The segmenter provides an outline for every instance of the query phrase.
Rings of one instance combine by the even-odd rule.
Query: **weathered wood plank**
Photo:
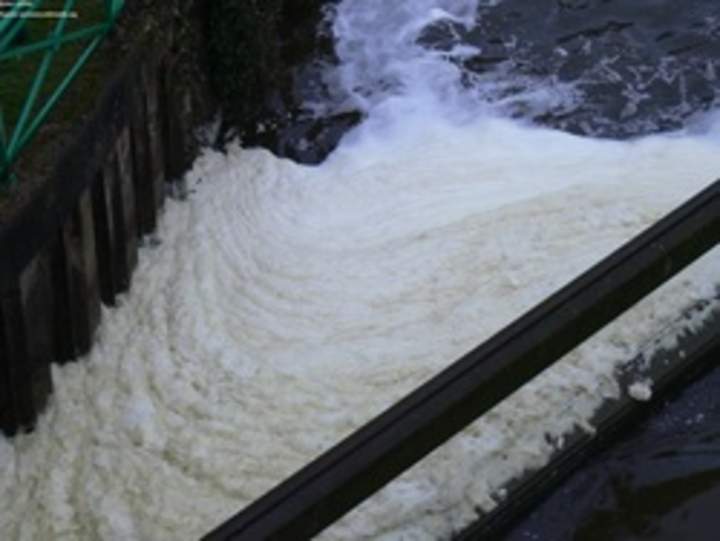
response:
[[[162,195],[155,192],[163,187],[158,185],[154,178],[149,145],[150,145],[148,103],[151,98],[147,94],[146,81],[148,66],[144,65],[140,67],[133,83],[133,87],[130,92],[132,104],[130,111],[131,115],[130,122],[131,142],[135,196],[135,206],[137,213],[138,236],[142,236],[152,233],[157,225],[159,203],[162,199]]]
[[[119,270],[117,267],[115,221],[112,195],[114,186],[117,181],[115,160],[110,160],[99,174],[92,188],[92,200],[96,247],[100,292],[102,301],[109,306],[114,305],[116,293],[121,289],[118,283]]]
[[[50,250],[46,249],[37,255],[20,277],[21,306],[26,343],[27,363],[27,372],[30,382],[34,415],[42,411],[52,390],[52,379],[50,366],[55,360],[54,294]]]
[[[129,127],[125,126],[121,131],[116,143],[116,149],[114,159],[116,175],[112,193],[115,242],[115,247],[117,278],[116,284],[119,292],[129,289],[133,272],[137,264],[137,253],[138,245],[134,187],[132,175],[132,163],[130,157],[130,142]]]
[[[189,160],[190,142],[192,135],[191,123],[192,119],[192,110],[190,96],[184,89],[178,88],[174,81],[178,78],[174,75],[178,63],[167,60],[163,66],[161,80],[161,94],[163,98],[162,102],[164,109],[164,124],[165,171],[167,180],[173,182],[180,180],[190,164]]]
[[[14,434],[16,425],[17,427],[15,408],[13,402],[12,390],[13,388],[11,378],[12,374],[10,364],[11,360],[9,347],[6,343],[6,337],[8,329],[1,308],[0,310],[0,431],[8,435]]]
[[[0,429],[10,436],[19,431],[32,428],[38,413],[43,410],[52,387],[50,366],[55,357],[53,309],[54,299],[48,252],[43,249],[22,272],[13,288],[0,299]]]
[[[74,333],[72,321],[69,316],[71,300],[68,273],[66,252],[63,227],[56,233],[56,237],[50,248],[51,269],[54,297],[53,316],[55,343],[55,362],[62,364],[75,358]]]
[[[66,285],[68,315],[71,326],[71,358],[84,354],[90,349],[95,330],[100,320],[100,293],[98,280],[93,217],[90,190],[86,189],[80,198],[77,207],[62,229],[62,238],[64,254],[60,262],[65,267],[60,269]]]
[[[0,405],[0,428],[14,430],[34,419],[32,404],[39,405],[50,383],[45,370],[48,358],[64,363],[88,351],[100,316],[100,300],[112,305],[118,292],[128,290],[137,261],[138,237],[154,231],[166,194],[166,152],[175,155],[175,175],[182,175],[176,164],[188,164],[191,156],[184,156],[185,145],[165,148],[168,123],[189,133],[172,135],[178,140],[188,138],[194,127],[192,118],[168,119],[179,108],[169,110],[165,101],[167,88],[177,88],[179,72],[167,73],[170,60],[160,60],[176,54],[164,46],[154,52],[138,45],[108,84],[102,97],[75,139],[59,153],[57,163],[33,199],[10,223],[0,224]],[[50,328],[42,337],[24,337],[26,323],[32,331]],[[207,88],[202,88],[202,100],[214,102]],[[47,309],[38,309],[40,298],[47,300]],[[194,86],[188,92],[197,92],[200,87]]]
[[[161,109],[161,86],[159,82],[160,70],[157,62],[154,58],[145,65],[141,75],[146,99],[147,131],[148,145],[147,149],[149,164],[149,180],[156,209],[161,209],[164,203],[166,178],[165,171],[165,151],[163,141],[163,119],[164,115]]]
[[[0,414],[0,428],[7,435],[14,435],[23,427],[30,427],[35,421],[35,408],[32,400],[31,373],[29,369],[27,346],[27,336],[21,302],[20,288],[18,283],[15,290],[0,299],[0,328],[2,352],[0,359],[0,388],[3,392],[1,404],[4,410]]]

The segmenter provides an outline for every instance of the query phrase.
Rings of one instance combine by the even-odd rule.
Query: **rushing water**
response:
[[[593,135],[614,135],[614,130],[596,131],[616,121],[592,100],[622,98],[626,84],[611,77],[609,88],[592,86],[607,72],[593,64],[578,77],[560,77],[550,55],[527,56],[534,42],[519,32],[533,19],[512,15],[512,1],[420,0],[394,2],[345,0],[329,14],[339,63],[321,68],[321,89],[307,98],[308,115],[360,109],[365,119],[321,166],[310,167],[277,158],[265,150],[231,145],[225,154],[206,150],[188,175],[189,201],[169,201],[159,232],[161,245],[143,249],[131,292],[105,314],[95,348],[77,364],[55,370],[56,394],[36,433],[0,443],[0,539],[195,539],[483,340],[717,177],[720,170],[720,130],[711,113],[695,119],[690,113],[712,108],[713,100],[647,111],[637,101],[630,133],[657,132],[667,117],[685,130],[622,141],[584,137],[533,124],[533,120]],[[530,468],[541,467],[564,433],[586,421],[602,402],[626,392],[615,380],[615,369],[632,356],[685,305],[714,295],[720,262],[714,252],[585,344],[325,533],[327,539],[445,539],[497,502],[506,481]],[[582,10],[620,2],[563,2],[553,15],[581,18]],[[482,61],[489,45],[503,47],[506,60]],[[487,26],[496,18],[503,34],[489,41]],[[718,30],[710,20],[699,32],[711,42]],[[702,76],[714,94],[719,84],[709,67]],[[526,62],[550,71],[520,69]],[[640,27],[644,15],[627,13]],[[539,40],[545,32],[525,30]],[[606,35],[585,31],[589,39]]]

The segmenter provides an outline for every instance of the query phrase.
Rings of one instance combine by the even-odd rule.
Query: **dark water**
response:
[[[490,89],[490,99],[507,100],[509,113],[575,133],[606,137],[621,138],[682,128],[698,114],[720,106],[720,3],[716,0],[590,0],[568,1],[546,0],[505,0],[495,8],[483,8],[480,27],[465,37],[459,30],[455,36],[481,46],[483,54],[466,62],[469,85],[480,85],[491,76],[506,72],[508,85]],[[638,430],[573,477],[553,497],[511,533],[509,540],[589,541],[652,540],[675,541],[710,541],[720,538],[720,378],[720,368],[692,386]],[[522,95],[522,89],[512,86],[513,75],[536,76],[560,89],[566,84],[579,93],[575,100],[561,100],[550,110],[536,111],[521,99],[513,103],[512,94]]]
[[[574,133],[598,137],[623,138],[678,129],[691,125],[699,116],[720,106],[720,0],[503,0],[499,5],[480,8],[478,27],[469,32],[460,26],[441,23],[426,31],[421,41],[428,47],[446,51],[461,43],[479,46],[481,53],[461,62],[465,84],[482,99],[494,104],[507,114]],[[583,541],[659,540],[666,541],[717,541],[720,535],[720,367],[661,410],[642,427],[577,474],[509,535],[508,540]],[[542,90],[542,100],[533,101],[532,87]]]
[[[720,106],[720,2],[712,0],[504,0],[497,5],[480,8],[477,27],[469,32],[458,26],[440,24],[426,33],[424,40],[431,47],[446,48],[455,43],[469,43],[480,47],[481,53],[462,62],[466,83],[490,102],[505,103],[509,114],[531,118],[537,122],[579,134],[618,138],[678,129],[692,116]],[[544,94],[554,93],[556,104],[538,106],[525,96],[531,86],[541,86]]]
[[[472,30],[444,22],[427,29],[418,41],[422,46],[443,51],[461,43],[480,47],[480,53],[457,63],[462,70],[464,84],[482,100],[507,115],[524,118],[569,132],[600,137],[622,138],[680,129],[700,113],[720,107],[720,0],[503,0],[496,6],[487,5],[479,7],[477,27]],[[322,161],[336,146],[341,137],[361,120],[363,113],[342,108],[319,117],[304,106],[311,101],[332,101],[335,91],[322,76],[326,66],[335,62],[328,23],[323,23],[304,48],[301,40],[293,46],[301,52],[281,96],[270,95],[264,109],[277,112],[260,133],[248,134],[248,141],[271,148],[279,155],[310,163]],[[331,9],[335,1],[328,1],[325,7]]]
[[[637,540],[674,541],[715,541],[720,538],[718,519],[720,515],[720,365],[711,372],[692,384],[670,402],[662,406],[640,427],[634,430],[570,478],[528,517],[515,527],[507,537],[508,541],[544,540],[551,541],[614,541]]]

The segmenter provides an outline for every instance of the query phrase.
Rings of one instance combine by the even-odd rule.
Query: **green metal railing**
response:
[[[43,54],[13,126],[7,126],[2,104],[0,102],[0,187],[10,185],[16,181],[13,166],[22,152],[34,136],[115,23],[125,0],[93,0],[104,5],[104,18],[101,22],[70,32],[66,31],[67,24],[75,12],[77,0],[65,0],[62,10],[55,14],[41,11],[45,0],[17,0],[9,7],[2,8],[10,3],[0,3],[0,62],[20,59],[33,54]],[[58,52],[62,46],[79,42],[87,42],[75,61],[66,71],[46,98],[40,99],[49,72]],[[30,43],[17,43],[30,19],[55,17],[57,21],[46,37]],[[4,75],[0,70],[0,86]]]

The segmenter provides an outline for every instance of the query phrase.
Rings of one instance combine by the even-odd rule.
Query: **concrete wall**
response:
[[[154,230],[164,202],[167,182],[178,178],[190,164],[197,145],[192,136],[200,118],[207,117],[212,108],[196,84],[187,84],[187,70],[177,50],[158,51],[142,48],[130,55],[106,90],[95,111],[71,146],[63,150],[58,164],[31,203],[11,223],[0,226],[0,428],[7,436],[32,427],[52,392],[51,363],[66,363],[89,351],[100,319],[102,303],[113,305],[116,295],[130,288],[140,238]]]

